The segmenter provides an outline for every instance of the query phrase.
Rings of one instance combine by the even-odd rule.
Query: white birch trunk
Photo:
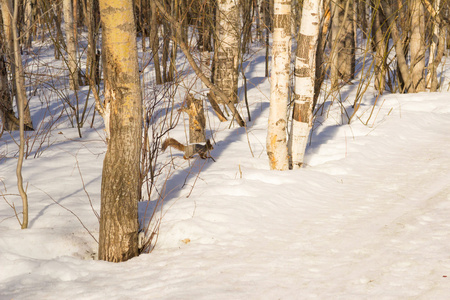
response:
[[[271,90],[270,107],[268,124],[267,147],[267,151],[269,158],[270,168],[274,170],[286,170],[289,168],[287,144],[287,135],[286,131],[287,121],[287,108],[289,92],[290,50],[290,37],[291,5],[290,1],[282,0],[275,0],[274,5],[272,59]]]
[[[239,39],[240,35],[239,30],[239,15],[238,0],[222,0],[217,2],[216,28],[217,36],[217,52],[215,64],[216,69],[214,76],[214,82],[218,88],[222,90],[233,103],[237,103],[238,77],[239,47]]]
[[[67,56],[69,70],[70,86],[70,90],[78,90],[78,85],[79,81],[78,81],[77,58],[77,47],[76,47],[74,31],[73,9],[72,0],[63,0],[63,9],[65,25],[66,41],[67,50],[68,58]]]
[[[320,14],[321,0],[304,0],[303,7],[299,39],[298,38],[295,66],[295,73],[294,106],[291,133],[289,144],[292,169],[299,169],[303,164],[305,151],[308,138],[312,125],[312,111],[313,107],[316,58],[316,53],[320,22]]]

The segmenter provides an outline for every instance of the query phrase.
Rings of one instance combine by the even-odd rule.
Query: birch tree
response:
[[[294,76],[295,80],[294,99],[293,113],[291,133],[289,142],[291,155],[291,163],[293,170],[302,167],[304,155],[309,134],[312,124],[313,116],[312,112],[313,108],[316,58],[316,53],[320,22],[320,14],[321,0],[304,0],[302,14],[300,29],[297,45]]]
[[[102,25],[102,43],[104,59],[105,91],[105,102],[109,103],[109,109],[105,109],[103,115],[107,120],[110,134],[103,167],[101,190],[101,206],[99,248],[99,259],[115,262],[124,261],[138,255],[138,203],[140,195],[140,155],[142,131],[142,101],[141,96],[137,53],[136,30],[133,13],[133,0],[99,0]]]
[[[237,103],[238,79],[239,47],[239,38],[240,34],[239,29],[239,15],[238,0],[221,0],[217,1],[216,24],[216,34],[217,36],[216,45],[214,82],[219,89],[222,90],[233,103]]]
[[[274,7],[273,30],[272,58],[271,91],[270,96],[270,106],[268,124],[267,146],[270,168],[274,170],[286,170],[289,168],[287,143],[287,108],[289,93],[290,50],[291,12],[291,0],[274,0]]]

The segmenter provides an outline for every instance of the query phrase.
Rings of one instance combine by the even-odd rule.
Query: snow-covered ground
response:
[[[158,241],[153,251],[120,264],[93,260],[98,246],[85,227],[97,238],[99,204],[102,163],[106,148],[101,128],[83,128],[83,138],[78,138],[77,130],[63,125],[52,131],[44,151],[36,158],[30,157],[24,163],[23,175],[27,186],[30,208],[30,229],[21,230],[10,206],[0,198],[0,299],[449,299],[450,292],[450,93],[386,94],[380,97],[366,126],[376,95],[370,88],[366,93],[362,105],[350,125],[341,117],[341,105],[326,102],[319,112],[306,155],[306,165],[302,170],[281,172],[269,170],[265,146],[268,110],[269,80],[262,78],[265,63],[257,56],[247,68],[247,76],[254,85],[249,85],[249,97],[252,120],[245,129],[219,122],[210,111],[209,122],[215,145],[212,154],[216,162],[196,158],[186,162],[176,150],[163,153],[163,159],[169,160],[172,153],[176,170],[166,183],[168,191],[164,203]],[[0,190],[21,212],[21,203],[17,193],[15,173],[17,146],[6,132],[0,140]],[[342,105],[348,109],[356,94],[356,84],[342,88],[349,98]],[[181,121],[178,129],[181,137],[185,131]],[[241,113],[246,116],[245,107],[240,104]],[[141,212],[145,210],[146,203],[140,203]]]

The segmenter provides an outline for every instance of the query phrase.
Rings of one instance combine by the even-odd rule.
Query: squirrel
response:
[[[169,146],[184,152],[184,154],[183,158],[186,159],[192,158],[195,154],[199,154],[200,158],[205,159],[208,157],[207,155],[209,151],[214,149],[209,139],[207,140],[205,145],[199,144],[184,145],[172,138],[168,138],[163,142],[162,146],[162,150],[165,151],[168,146]]]

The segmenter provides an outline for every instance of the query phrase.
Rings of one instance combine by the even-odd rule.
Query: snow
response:
[[[84,227],[97,239],[99,225],[94,211],[99,212],[101,173],[106,146],[100,122],[91,130],[88,125],[82,129],[83,137],[79,139],[77,130],[63,123],[49,133],[44,151],[25,160],[23,173],[30,204],[30,229],[20,230],[12,209],[4,200],[0,200],[0,299],[358,299],[447,299],[450,292],[450,226],[448,219],[450,212],[450,134],[450,92],[399,95],[386,93],[380,97],[369,119],[376,94],[370,88],[364,96],[361,107],[349,125],[341,113],[342,105],[351,112],[350,105],[356,94],[356,85],[343,88],[348,97],[342,104],[326,102],[317,117],[305,158],[305,167],[295,171],[270,171],[265,147],[270,81],[260,77],[264,69],[264,60],[257,56],[248,66],[247,76],[256,86],[249,85],[249,97],[252,120],[245,129],[222,123],[209,111],[208,120],[215,144],[212,153],[215,161],[196,158],[186,162],[176,150],[166,151],[162,157],[167,161],[173,158],[174,169],[166,184],[164,204],[157,216],[162,218],[157,242],[153,251],[119,264],[94,260],[98,245]],[[17,147],[10,135],[5,132],[0,141],[0,190],[21,212],[21,203],[17,193],[15,173]],[[184,127],[181,121],[172,136],[183,136]],[[140,212],[155,205],[153,201],[140,203]],[[240,104],[241,115],[246,115],[245,106]],[[33,112],[40,111],[34,102]],[[45,119],[37,115],[35,122]]]

